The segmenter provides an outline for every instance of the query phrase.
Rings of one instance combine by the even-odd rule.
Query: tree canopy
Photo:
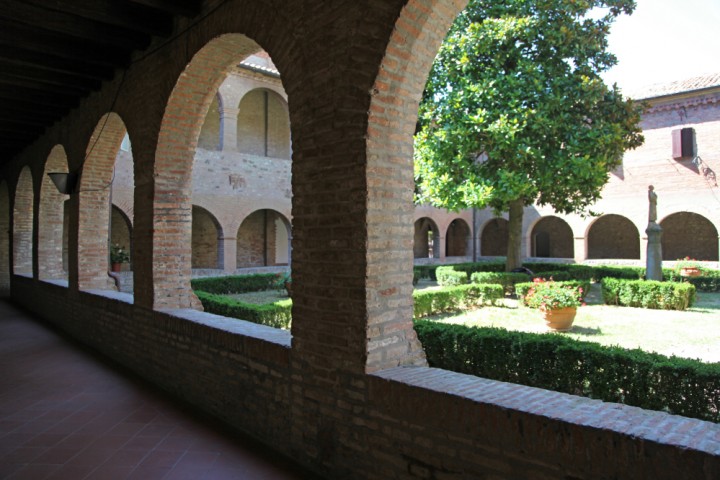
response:
[[[472,0],[452,26],[431,70],[421,104],[415,146],[416,201],[451,210],[491,207],[498,212],[509,211],[512,203],[550,205],[560,213],[584,213],[598,199],[610,171],[621,164],[623,152],[642,143],[637,105],[622,95],[617,86],[608,87],[598,75],[616,63],[616,58],[607,49],[607,36],[613,20],[622,13],[630,14],[636,6],[632,0]]]

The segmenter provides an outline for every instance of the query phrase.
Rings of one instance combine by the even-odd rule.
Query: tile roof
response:
[[[675,81],[668,83],[659,83],[624,92],[626,96],[635,99],[647,99],[701,90],[713,87],[720,87],[720,73],[714,73],[682,80]]]

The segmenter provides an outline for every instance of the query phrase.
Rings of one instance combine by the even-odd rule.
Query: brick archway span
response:
[[[222,267],[223,261],[220,240],[223,236],[223,230],[221,225],[217,218],[208,210],[200,206],[192,204],[192,235],[191,239],[192,259],[192,268],[207,268],[214,269]]]
[[[613,214],[606,214],[594,220],[589,226],[587,232],[587,259],[640,259],[640,236],[638,228],[630,219],[621,215]]]
[[[13,273],[28,276],[33,276],[33,249],[34,213],[34,199],[33,176],[28,166],[22,168],[18,177],[15,192],[12,221],[13,229],[13,254],[12,269]]]
[[[690,212],[676,212],[666,217],[660,222],[663,232],[661,239],[663,260],[674,260],[688,257],[705,261],[718,261],[719,257],[718,246],[718,230],[709,219],[699,214]]]
[[[541,217],[537,220],[532,227],[528,229],[530,253],[532,257],[549,258],[574,258],[574,241],[572,228],[565,220],[559,217],[550,215]]]
[[[188,308],[201,309],[201,305],[190,286],[192,258],[191,245],[192,216],[191,201],[191,181],[193,161],[199,135],[209,107],[228,71],[235,62],[260,49],[258,44],[241,34],[225,34],[210,41],[197,51],[183,73],[179,77],[167,103],[159,132],[153,169],[155,181],[143,188],[151,188],[152,206],[136,218],[136,232],[141,232],[136,240],[136,251],[147,253],[139,257],[135,267],[139,281],[135,284],[143,293],[142,297],[135,296],[137,302],[158,309]],[[136,190],[136,195],[143,193]]]
[[[10,236],[11,232],[10,227],[10,200],[8,187],[6,181],[2,180],[0,183],[0,297],[7,297],[10,293]]]
[[[426,365],[426,361],[419,341],[412,327],[412,296],[413,186],[413,135],[421,96],[433,61],[449,27],[467,2],[463,0],[439,2],[426,0],[410,0],[403,6],[396,21],[372,86],[367,121],[366,146],[367,230],[359,233],[367,236],[367,264],[363,273],[367,276],[368,294],[366,339],[367,343],[367,360],[365,370],[369,372],[399,365],[412,364]],[[382,348],[387,343],[394,344],[393,349]],[[393,212],[393,217],[388,219],[388,212]]]
[[[69,196],[59,192],[48,175],[50,172],[68,173],[68,163],[65,149],[60,145],[56,145],[51,150],[46,160],[41,181],[38,211],[38,276],[40,280],[61,279],[67,279],[67,273],[63,266],[64,207],[64,203]]]
[[[110,290],[114,288],[114,283],[108,275],[109,265],[108,239],[110,235],[110,226],[111,218],[110,201],[115,162],[122,142],[127,132],[124,122],[116,112],[109,112],[102,116],[97,123],[87,143],[77,196],[70,196],[76,203],[71,205],[71,232],[70,245],[77,244],[77,253],[71,248],[69,252],[70,277],[76,276],[79,290],[98,289]],[[75,243],[72,237],[76,231]]]
[[[440,229],[435,221],[429,217],[422,217],[414,222],[413,254],[414,258],[428,258],[432,257],[436,258],[440,258]],[[428,243],[428,232],[433,231],[432,240],[432,252]]]
[[[489,219],[482,227],[480,237],[480,256],[507,256],[508,235],[509,223],[507,219],[500,217]]]

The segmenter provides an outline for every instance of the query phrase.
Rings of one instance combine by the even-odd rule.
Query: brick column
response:
[[[444,235],[438,235],[438,246],[435,253],[437,254],[437,258],[444,260],[446,257],[446,253],[447,249],[446,244],[446,236]]]
[[[223,106],[220,112],[221,149],[227,151],[237,151],[237,145],[238,141],[237,136],[237,126],[238,108],[227,107]]]
[[[587,246],[586,237],[574,237],[574,259],[576,263],[581,263],[588,258]]]
[[[223,270],[226,272],[234,272],[237,268],[237,237],[225,237],[218,238],[221,243],[221,247],[223,254]]]

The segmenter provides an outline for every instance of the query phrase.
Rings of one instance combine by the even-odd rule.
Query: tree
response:
[[[616,57],[606,50],[610,25],[619,14],[633,12],[634,0],[471,0],[466,10],[458,16],[438,54],[427,82],[420,108],[415,144],[416,201],[451,210],[492,207],[496,212],[509,211],[509,240],[506,270],[521,266],[520,253],[523,207],[534,203],[552,206],[557,212],[587,214],[589,208],[598,198],[611,170],[620,165],[624,151],[642,145],[643,139],[639,126],[640,114],[638,106],[623,96],[616,85],[608,87],[598,75],[616,63]]]

